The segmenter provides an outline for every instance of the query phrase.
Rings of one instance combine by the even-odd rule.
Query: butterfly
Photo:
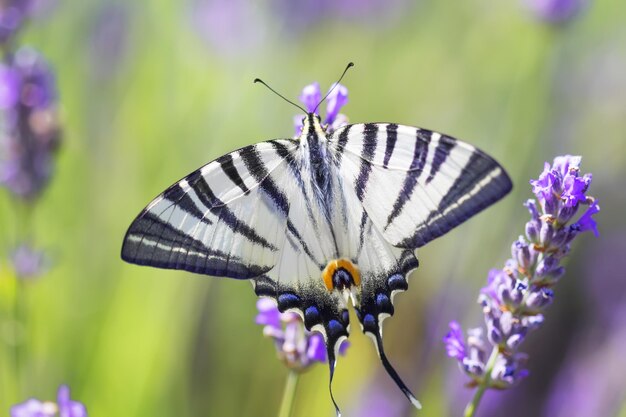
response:
[[[382,340],[383,321],[394,314],[394,295],[408,289],[407,276],[419,266],[415,251],[500,199],[511,190],[512,184],[504,169],[487,154],[450,136],[425,129],[391,123],[368,123],[347,125],[331,131],[316,112],[306,112],[299,137],[292,139],[276,139],[247,146],[222,156],[193,172],[167,189],[150,203],[131,224],[124,239],[121,257],[127,262],[250,281],[257,296],[273,298],[281,312],[292,311],[299,314],[308,330],[321,332],[325,340],[330,371],[330,395],[338,415],[339,409],[332,393],[332,382],[339,346],[348,337],[350,328],[348,306],[353,306],[364,333],[372,338],[384,368],[413,405],[420,409],[419,403],[387,359]]]

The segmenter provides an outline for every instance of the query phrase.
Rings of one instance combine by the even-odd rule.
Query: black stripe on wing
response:
[[[398,125],[392,123],[387,125],[386,130],[386,142],[385,153],[383,163],[383,168],[388,168],[388,164],[390,159],[392,155],[396,144],[397,138],[397,133]]]
[[[192,272],[210,275],[218,275],[241,279],[248,279],[266,273],[271,267],[247,264],[240,259],[220,251],[206,247],[202,242],[192,238],[149,212],[145,212],[134,221],[127,232],[122,249],[122,259],[132,263],[170,269],[182,269]],[[170,261],[172,251],[184,251],[187,260],[183,263]],[[184,249],[175,243],[185,241]]]
[[[425,166],[432,132],[417,129],[416,134],[417,139],[415,143],[414,153],[412,162],[404,180],[403,185],[396,199],[392,210],[387,219],[386,229],[401,212],[405,205],[410,199],[421,175]]]
[[[437,210],[433,210],[421,226],[417,228],[413,235],[403,240],[396,246],[416,249],[442,235],[505,196],[512,188],[512,182],[502,167],[491,158],[479,150],[475,149],[461,174],[457,177],[452,186],[444,196],[438,205]]]
[[[282,214],[288,205],[287,198],[270,174],[285,161],[277,152],[275,147],[261,143],[242,148],[230,154],[221,157],[192,173],[169,188],[152,202],[134,221],[127,232],[122,249],[122,259],[132,263],[174,269],[180,269],[211,275],[245,279],[257,276],[269,270],[272,254],[277,252],[278,248],[270,238],[260,234],[248,218],[243,217],[259,199],[272,200],[275,204],[275,220],[285,226],[286,216]],[[232,247],[223,247],[225,237]],[[256,253],[257,258],[249,258],[250,253]],[[265,164],[271,160],[271,167]]]
[[[451,150],[456,146],[456,139],[446,135],[441,135],[437,143],[437,144],[431,165],[431,169],[428,177],[426,180],[426,184],[430,183],[430,182],[435,176],[450,154]],[[432,136],[433,132],[429,132],[428,135],[429,139]]]
[[[363,132],[363,140],[362,159],[360,165],[360,170],[355,185],[357,196],[361,202],[363,200],[367,184],[372,168],[369,161],[373,158],[377,146],[378,124],[365,124]],[[348,131],[347,127],[344,131]]]
[[[205,206],[206,210],[214,214],[218,214],[221,221],[234,232],[240,234],[252,242],[272,250],[277,250],[276,247],[261,236],[257,234],[255,230],[239,218],[229,209],[227,205],[216,196],[207,182],[202,175],[201,171],[197,170],[186,178],[199,199]]]
[[[285,216],[287,216],[289,211],[289,202],[287,196],[282,192],[273,179],[269,176],[269,172],[263,161],[260,157],[256,148],[254,147],[250,147],[240,150],[240,156],[249,171],[255,180],[259,183],[259,187],[270,197],[278,210]]]
[[[226,154],[216,160],[220,165],[223,171],[232,182],[243,191],[246,196],[250,191],[246,185],[245,185],[244,181],[240,175],[233,162],[233,158],[231,154]]]

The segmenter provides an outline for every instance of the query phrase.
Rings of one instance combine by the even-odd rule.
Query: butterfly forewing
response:
[[[152,201],[132,223],[125,238],[122,253],[123,259],[134,263],[242,279],[255,277],[271,269],[278,258],[278,250],[285,236],[289,201],[283,190],[292,180],[284,160],[277,152],[273,141],[249,146],[223,156],[194,172],[172,186]],[[291,140],[274,141],[291,152],[297,145]]]
[[[445,135],[423,129],[392,124],[381,123],[348,126],[335,132],[330,139],[341,159],[338,174],[350,181],[371,220],[393,246],[415,249],[443,234],[501,198],[509,192],[512,186],[509,178],[497,162],[477,148]]]

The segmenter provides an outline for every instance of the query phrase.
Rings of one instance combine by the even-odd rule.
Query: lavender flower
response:
[[[346,87],[340,84],[333,84],[329,90],[330,93],[327,98],[326,115],[324,119],[324,123],[327,133],[331,133],[341,127],[348,123],[347,117],[339,112],[341,108],[348,103],[348,91]],[[304,104],[306,110],[311,113],[314,112],[316,107],[322,98],[319,83],[315,82],[304,87],[298,99]],[[302,128],[302,121],[305,116],[301,114],[294,116],[294,121],[296,136],[300,135]]]
[[[58,417],[87,417],[88,415],[84,404],[70,399],[70,391],[68,385],[61,385],[58,390],[57,399],[57,403],[49,402],[43,402],[36,399],[30,399],[20,404],[13,406],[10,411],[10,417],[52,417],[56,416],[58,410]]]
[[[59,417],[87,417],[87,413],[86,408],[82,403],[77,401],[71,400],[70,395],[70,388],[66,385],[61,385],[58,390],[57,397],[57,401],[59,409]]]
[[[10,41],[22,26],[30,11],[32,2],[28,0],[4,0],[0,2],[0,44],[4,45]]]
[[[306,330],[301,318],[295,312],[280,313],[274,301],[263,297],[256,302],[259,313],[256,318],[256,323],[264,325],[263,334],[273,339],[276,346],[278,357],[292,370],[303,371],[316,362],[323,362],[327,361],[325,343],[322,335],[317,332],[310,332]],[[344,354],[350,343],[346,341],[340,346],[340,353]]]
[[[483,391],[488,388],[505,389],[513,386],[529,374],[524,365],[527,360],[526,354],[517,351],[529,332],[541,325],[544,319],[542,312],[552,303],[554,296],[553,287],[566,271],[559,263],[569,253],[572,240],[585,230],[592,230],[597,237],[597,225],[592,216],[599,212],[599,205],[594,198],[586,194],[592,180],[591,174],[580,175],[581,156],[566,156],[556,157],[552,165],[546,163],[543,171],[537,180],[530,181],[536,200],[528,200],[525,204],[532,216],[525,228],[525,236],[520,236],[511,247],[511,258],[505,262],[505,268],[491,270],[488,277],[488,284],[482,289],[478,301],[485,315],[486,334],[480,329],[469,329],[466,343],[460,325],[456,322],[450,322],[450,330],[444,338],[447,354],[458,361],[461,368],[470,379],[469,386],[480,388],[474,400],[466,410],[466,416],[472,415]],[[585,213],[572,223],[582,205],[587,207]]]
[[[266,40],[268,36],[268,26],[262,17],[263,11],[260,5],[255,2],[250,2],[243,0],[192,0],[188,2],[189,17],[191,26],[203,41],[207,43],[212,50],[223,56],[245,56],[262,50],[263,46],[267,44]]]
[[[35,278],[43,273],[46,268],[47,260],[44,252],[35,249],[28,244],[22,244],[15,248],[10,255],[10,259],[17,277],[23,279]]]
[[[58,409],[55,403],[49,402],[42,402],[36,399],[29,399],[24,402],[11,407],[10,412],[10,417],[54,417]]]
[[[0,184],[4,185],[16,195],[30,202],[39,196],[49,179],[52,171],[53,155],[59,145],[60,135],[56,105],[57,98],[55,78],[48,65],[40,54],[31,48],[23,47],[13,54],[9,55],[0,66]]]
[[[555,23],[561,23],[569,20],[576,16],[587,4],[587,0],[525,0],[526,6],[539,18],[548,22]]]

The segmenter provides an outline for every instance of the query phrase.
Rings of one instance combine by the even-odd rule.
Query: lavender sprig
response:
[[[323,122],[327,133],[331,133],[348,123],[348,117],[341,113],[339,109],[348,103],[348,91],[346,87],[341,84],[333,84],[329,89],[329,94],[327,98],[326,115]],[[304,104],[305,108],[308,112],[314,112],[322,97],[319,82],[314,82],[304,87],[298,99]],[[294,124],[296,137],[300,135],[303,126],[302,121],[305,115],[299,114],[294,116]]]
[[[506,389],[513,386],[529,374],[525,366],[528,356],[517,350],[529,332],[540,326],[544,322],[543,310],[552,303],[554,296],[553,288],[565,271],[560,261],[569,253],[571,242],[582,232],[589,230],[598,236],[597,225],[593,217],[600,210],[597,200],[586,194],[592,180],[591,174],[580,175],[581,157],[568,155],[555,158],[552,165],[546,163],[543,171],[537,180],[529,181],[537,200],[531,199],[525,203],[532,217],[525,225],[525,236],[520,236],[511,247],[512,257],[506,261],[504,269],[491,269],[488,278],[488,284],[481,291],[477,301],[482,307],[486,324],[486,332],[481,328],[468,329],[466,340],[460,325],[454,321],[450,323],[450,330],[443,339],[449,356],[457,359],[462,370],[470,379],[468,387],[477,388],[474,397],[465,410],[465,417],[472,417],[486,389]],[[577,221],[572,221],[583,206],[587,208]]]
[[[45,59],[36,51],[29,47],[22,47],[14,53],[9,54],[0,65],[0,184],[6,187],[16,196],[29,202],[33,201],[39,196],[51,177],[53,166],[53,157],[60,143],[60,130],[57,112],[57,98],[55,77]]]
[[[87,410],[83,403],[71,399],[70,394],[70,388],[66,385],[61,385],[58,390],[56,403],[48,401],[43,402],[33,398],[29,399],[24,402],[11,407],[10,414],[11,417],[56,417],[58,411],[58,417],[88,417]]]

